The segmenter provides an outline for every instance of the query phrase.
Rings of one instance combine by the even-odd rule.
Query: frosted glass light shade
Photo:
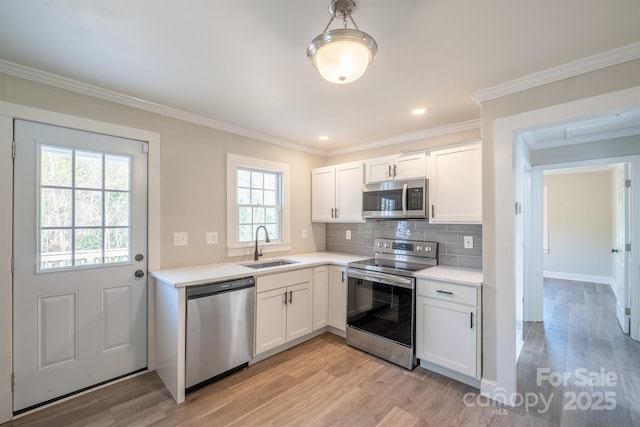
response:
[[[369,35],[359,30],[345,29],[339,29],[323,33],[314,39],[307,50],[307,56],[318,70],[323,78],[333,83],[342,84],[353,82],[362,76],[377,52],[377,44]]]

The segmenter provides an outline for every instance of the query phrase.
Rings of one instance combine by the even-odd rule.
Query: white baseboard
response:
[[[560,279],[586,282],[593,283],[607,284],[613,287],[613,277],[580,274],[563,272],[543,271],[543,277],[548,278]]]

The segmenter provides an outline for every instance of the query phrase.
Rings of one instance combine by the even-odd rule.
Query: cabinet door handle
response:
[[[334,208],[331,208],[331,218],[334,218]]]
[[[345,273],[343,270],[341,273],[341,282],[344,283],[345,281]]]
[[[292,304],[292,296],[293,292],[291,291],[289,291],[289,304]]]
[[[338,208],[335,208],[335,218],[338,218]]]
[[[442,294],[444,294],[452,296],[454,295],[454,293],[449,291],[438,290],[435,292]]]
[[[431,208],[431,217],[434,218],[435,218],[435,205],[432,205]]]
[[[393,171],[393,175],[394,177],[397,176],[397,165],[394,164]]]
[[[389,178],[392,177],[392,172],[391,165],[388,165],[388,176]]]
[[[284,304],[287,305],[287,293],[285,290],[284,297]]]
[[[471,312],[470,315],[470,329],[473,329],[473,312]]]

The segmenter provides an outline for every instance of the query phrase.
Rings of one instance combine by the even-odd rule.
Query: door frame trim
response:
[[[2,101],[0,101],[0,203],[4,206],[13,206],[13,160],[11,155],[13,136],[13,119],[20,119],[39,122],[47,124],[148,142],[149,149],[148,158],[148,234],[147,243],[148,271],[160,269],[160,169],[161,137],[159,133],[50,111]],[[12,282],[10,263],[3,262],[4,266],[0,271],[0,338],[0,423],[11,420],[13,413],[13,395],[11,389],[11,377],[13,366]],[[155,311],[154,307],[155,291],[148,277],[147,310],[148,315],[147,336],[147,370],[155,370]],[[5,242],[11,242],[13,237],[12,216],[12,209],[2,209],[0,213],[0,239]],[[12,255],[12,244],[0,246],[0,260],[10,260]]]

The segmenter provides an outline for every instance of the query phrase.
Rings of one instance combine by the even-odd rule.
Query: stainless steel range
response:
[[[346,338],[348,344],[394,363],[410,370],[416,366],[415,347],[415,272],[437,265],[438,243],[434,242],[380,239],[375,239],[375,258],[354,262],[348,264],[348,293]]]

